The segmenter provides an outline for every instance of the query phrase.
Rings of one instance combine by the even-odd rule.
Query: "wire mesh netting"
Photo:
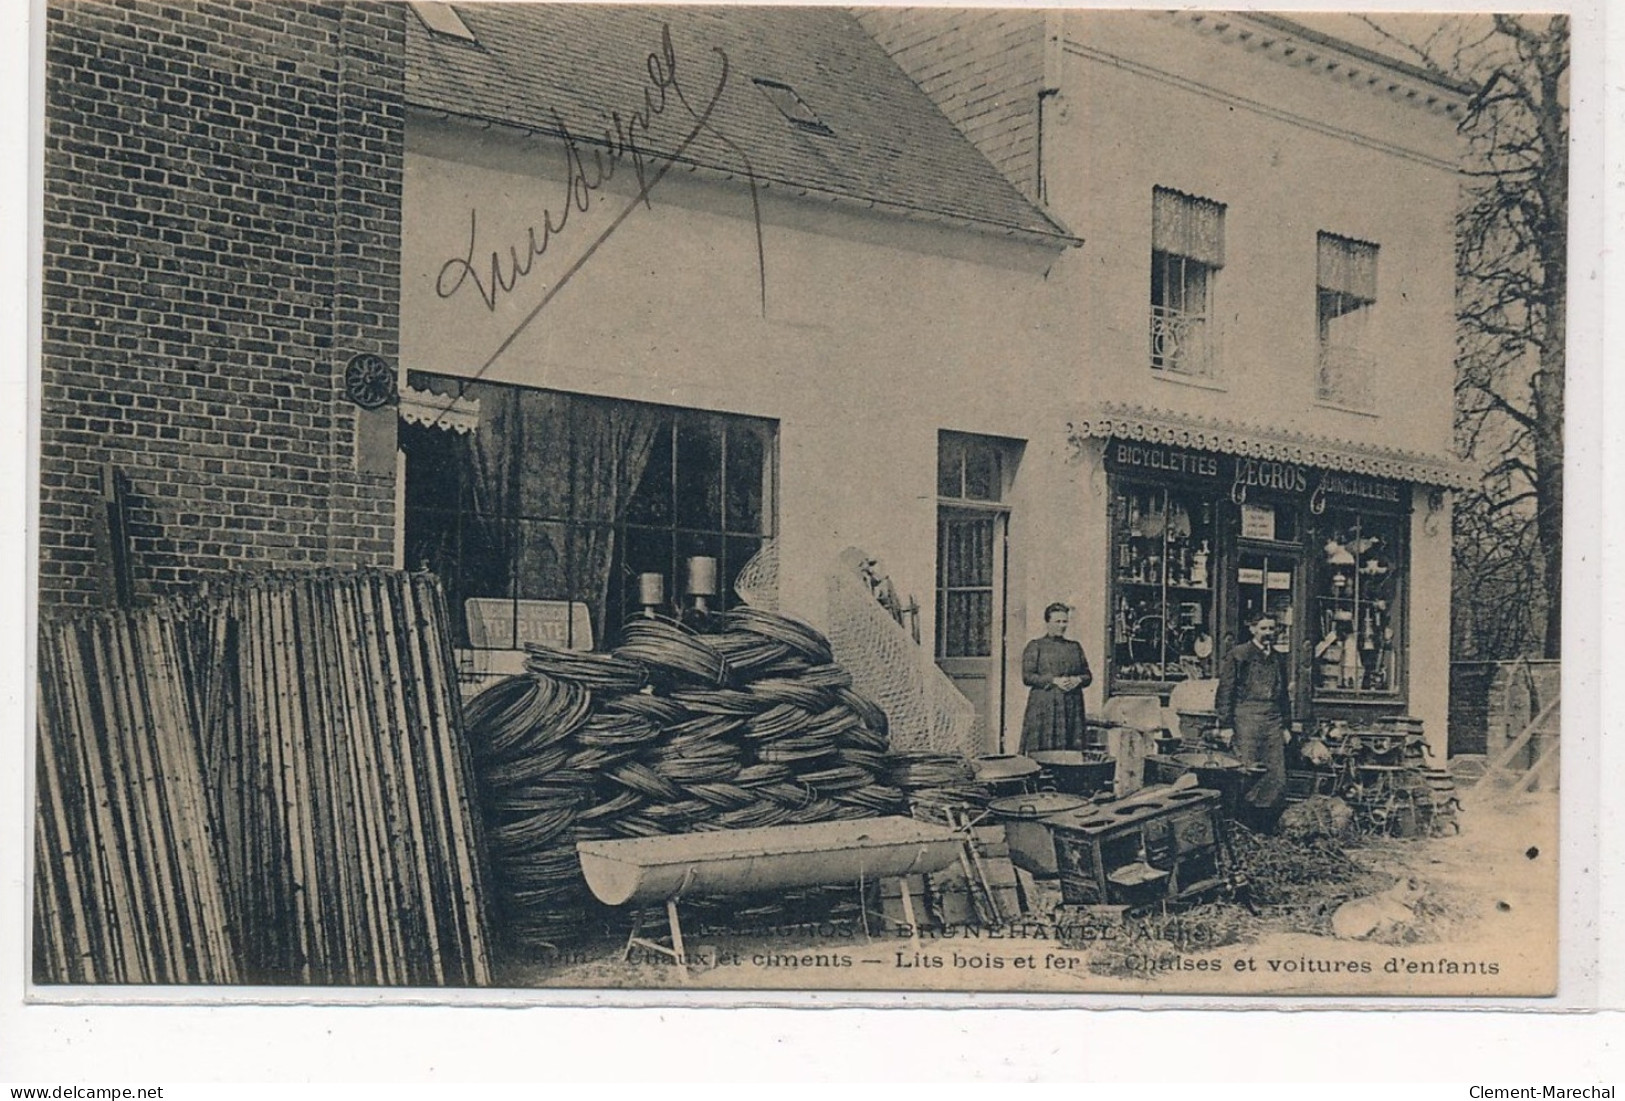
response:
[[[877,601],[860,572],[846,563],[863,560],[863,555],[847,552],[828,577],[828,636],[837,661],[851,672],[855,690],[882,706],[888,717],[892,748],[974,756],[979,751],[975,708],[935,663],[930,654]]]
[[[779,557],[776,540],[766,540],[756,553],[742,567],[733,585],[738,596],[753,607],[768,611],[780,611],[779,596]]]
[[[837,663],[851,672],[855,691],[878,704],[888,717],[892,749],[975,756],[979,742],[974,707],[915,640],[877,600],[856,565],[868,559],[861,551],[850,549],[840,555],[829,574],[827,632]],[[751,606],[780,612],[778,545],[770,541],[743,567],[735,584],[736,593]]]

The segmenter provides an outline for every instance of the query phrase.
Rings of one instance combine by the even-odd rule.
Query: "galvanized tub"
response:
[[[993,800],[987,808],[1004,826],[1011,862],[1033,875],[1054,877],[1058,874],[1054,837],[1045,819],[1087,806],[1087,800],[1074,794],[1040,792],[1014,796]]]
[[[731,894],[940,872],[958,859],[961,838],[948,827],[897,816],[762,828],[714,831],[629,839],[578,842],[577,850],[586,882],[599,900],[610,905],[657,902],[692,894]]]

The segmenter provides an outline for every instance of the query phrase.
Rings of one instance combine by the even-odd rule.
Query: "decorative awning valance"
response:
[[[1455,489],[1469,488],[1479,480],[1475,470],[1452,456],[1435,455],[1364,444],[1353,441],[1258,427],[1125,404],[1105,404],[1090,408],[1070,423],[1074,438],[1124,438],[1251,457]]]
[[[400,418],[408,423],[430,428],[466,433],[476,430],[479,424],[480,406],[479,400],[457,395],[449,395],[403,386],[400,390],[398,411]]]
[[[1365,302],[1374,302],[1377,298],[1377,269],[1378,245],[1321,232],[1318,237],[1317,272],[1317,284],[1320,290],[1340,293]]]
[[[1158,186],[1153,193],[1152,232],[1154,250],[1185,257],[1218,269],[1224,265],[1224,204]]]

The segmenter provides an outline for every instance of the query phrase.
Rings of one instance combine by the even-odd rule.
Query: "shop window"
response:
[[[1318,236],[1317,292],[1318,346],[1317,371],[1317,399],[1365,411],[1372,406],[1375,359],[1370,350],[1369,331],[1377,295],[1377,245],[1323,233]]]
[[[770,421],[414,373],[412,387],[478,400],[479,424],[469,433],[403,423],[400,438],[406,461],[405,516],[406,566],[437,572],[446,587],[459,649],[511,651],[532,640],[581,648],[612,645],[619,625],[638,608],[638,574],[660,573],[668,612],[682,596],[688,558],[716,558],[720,591],[710,606],[729,606],[737,573],[772,532],[771,467],[775,429]]]
[[[1151,366],[1154,370],[1197,377],[1210,377],[1216,373],[1217,329],[1212,305],[1217,274],[1224,262],[1224,204],[1157,187],[1153,193],[1150,323]]]
[[[1397,693],[1400,686],[1400,624],[1404,555],[1402,518],[1329,509],[1317,524],[1320,543],[1315,563],[1314,690],[1317,697]]]
[[[1213,501],[1194,492],[1119,483],[1113,502],[1112,672],[1114,690],[1152,689],[1181,680],[1215,676],[1214,655],[1216,536]]]

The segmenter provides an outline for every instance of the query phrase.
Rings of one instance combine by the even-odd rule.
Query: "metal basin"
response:
[[[585,879],[596,897],[608,905],[656,902],[692,894],[730,894],[939,872],[958,859],[960,837],[949,828],[901,816],[787,826],[703,832],[630,839],[578,842],[577,849]]]
[[[1240,759],[1225,753],[1214,751],[1196,751],[1176,754],[1172,756],[1173,760],[1182,765],[1196,769],[1219,769],[1244,767]]]
[[[1115,776],[1116,759],[1074,750],[1050,750],[1031,753],[1030,758],[1050,774],[1057,791],[1074,795],[1087,796],[1110,787]]]
[[[1021,755],[989,755],[973,759],[972,764],[976,781],[988,787],[995,796],[1019,794],[1030,789],[1041,770],[1038,762],[1029,757]]]

